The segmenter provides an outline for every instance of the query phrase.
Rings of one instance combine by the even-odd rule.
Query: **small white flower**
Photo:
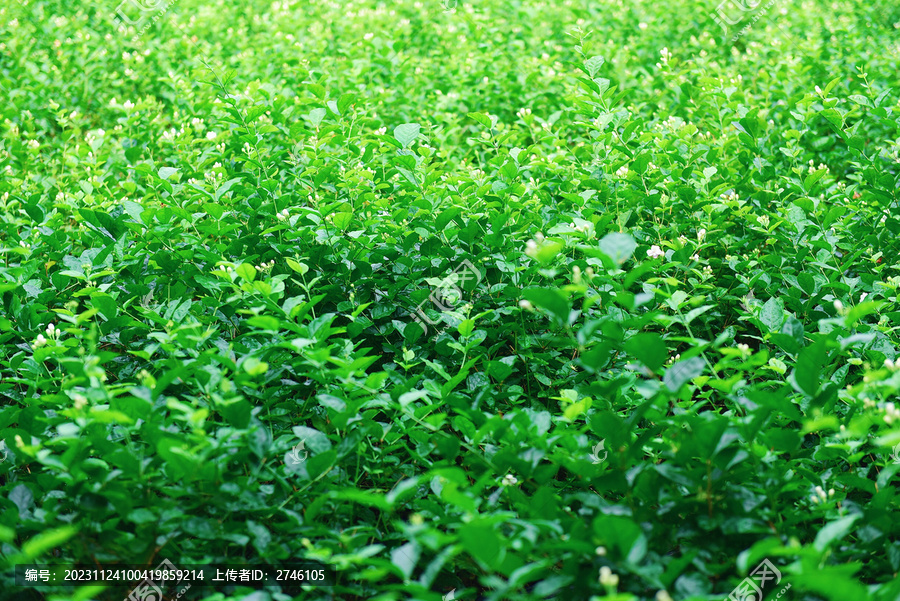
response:
[[[828,500],[829,496],[821,486],[816,486],[814,490],[815,490],[815,497],[818,497],[819,502],[824,503]]]
[[[598,556],[606,556],[607,552],[607,549],[603,546],[597,546],[595,550],[595,554]]]
[[[652,245],[651,249],[647,250],[647,256],[653,259],[658,258],[664,256],[664,251],[657,245]]]
[[[32,346],[33,349],[36,349],[45,345],[49,342],[42,334],[38,334]]]
[[[217,135],[215,132],[211,131],[206,134],[206,139],[209,140],[215,140],[217,136]]]
[[[600,567],[600,573],[599,580],[600,584],[606,587],[610,587],[614,588],[618,585],[619,581],[619,577],[615,574],[613,574],[611,569],[607,566]]]
[[[707,233],[707,229],[701,228],[702,229],[698,230],[697,235],[698,241],[702,241],[705,237]]]
[[[529,301],[525,299],[521,299],[518,304],[521,308],[530,311],[534,309],[533,304]]]
[[[891,424],[895,421],[900,420],[900,410],[897,409],[894,403],[890,402],[885,404],[885,415],[884,419],[887,424]]]
[[[503,478],[502,483],[503,486],[512,486],[516,484],[517,484],[518,480],[513,475],[509,474],[508,474]]]

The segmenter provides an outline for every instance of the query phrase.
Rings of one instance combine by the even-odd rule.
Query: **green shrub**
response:
[[[778,569],[789,599],[842,601],[898,599],[900,430],[898,132],[896,78],[898,9],[887,1],[761,5],[723,38],[714,1],[561,3],[508,0],[464,2],[175,2],[120,30],[113,1],[86,4],[31,0],[0,8],[0,331],[0,567],[23,564],[158,565],[278,564],[303,558],[336,571],[336,586],[310,589],[297,599],[725,599],[764,560]],[[8,599],[122,599],[127,589],[15,588],[9,569],[0,578]],[[232,587],[213,593],[195,588],[182,598],[291,599],[285,591]]]

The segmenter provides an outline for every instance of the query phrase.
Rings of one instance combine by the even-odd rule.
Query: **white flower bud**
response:
[[[618,575],[613,574],[610,568],[606,566],[602,566],[600,570],[600,575],[599,580],[601,585],[608,587],[614,588],[618,585],[619,579]]]

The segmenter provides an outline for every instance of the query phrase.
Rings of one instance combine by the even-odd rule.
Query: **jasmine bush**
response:
[[[191,586],[182,599],[564,599],[653,600],[764,599],[896,601],[899,597],[900,356],[897,64],[900,9],[886,0],[719,5],[711,0],[556,2],[529,0],[300,2],[68,2],[28,0],[0,7],[0,461],[0,599],[122,599],[126,588],[15,586],[12,567],[25,564],[259,566],[309,560],[334,571],[335,586],[303,589]],[[747,587],[764,561],[779,577],[762,592]]]

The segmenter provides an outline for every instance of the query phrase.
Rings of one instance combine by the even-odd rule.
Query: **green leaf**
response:
[[[327,436],[323,433],[315,429],[304,426],[294,426],[292,430],[297,437],[304,442],[305,448],[310,450],[316,454],[323,453],[331,449],[332,445]]]
[[[858,563],[849,563],[841,566],[821,565],[800,574],[796,574],[791,577],[794,592],[812,592],[828,601],[871,601],[872,597],[863,585],[858,582],[854,575],[862,566]]]
[[[543,265],[547,265],[556,258],[563,249],[563,245],[555,241],[547,239],[541,244],[537,248],[534,258]]]
[[[163,167],[158,170],[158,177],[164,180],[168,180],[172,176],[178,173],[179,169],[171,167]]]
[[[637,246],[635,240],[628,234],[615,232],[608,234],[601,239],[599,243],[599,249],[616,264],[620,265],[626,262],[633,254]]]
[[[175,480],[181,479],[192,480],[199,467],[199,459],[194,456],[192,452],[182,446],[182,442],[169,438],[163,438],[157,444],[157,451],[160,457],[164,460],[168,475]]]
[[[253,407],[244,398],[233,398],[235,399],[221,400],[217,401],[216,406],[221,414],[232,427],[244,429],[248,427],[250,420]]]
[[[420,134],[420,125],[412,123],[407,123],[397,126],[394,130],[394,136],[403,148],[408,148]]]
[[[419,558],[420,554],[419,548],[417,544],[411,542],[403,545],[391,551],[391,562],[402,572],[404,579],[410,579],[412,575]]]
[[[293,270],[301,275],[303,275],[309,271],[309,267],[305,263],[301,263],[289,257],[285,259],[288,266]]]
[[[841,131],[843,128],[844,122],[842,114],[837,110],[833,108],[829,108],[822,111],[820,114],[825,117],[831,126],[837,131]]]
[[[487,365],[487,374],[500,381],[507,379],[514,371],[513,363],[517,357],[511,357],[509,358],[505,358],[498,361],[489,361]]]
[[[258,376],[263,375],[267,372],[269,367],[267,363],[263,362],[252,356],[248,356],[243,360],[242,365],[243,370],[251,376]]]
[[[471,336],[474,329],[474,323],[475,323],[473,319],[466,319],[461,322],[457,328],[457,330],[461,336],[465,338]]]
[[[779,331],[784,321],[784,315],[783,302],[779,299],[772,297],[762,307],[760,313],[760,320],[770,333]]]
[[[798,356],[795,367],[791,374],[791,378],[797,390],[811,396],[815,396],[819,389],[822,370],[826,359],[825,343],[823,338],[815,343],[804,348]]]
[[[468,113],[468,117],[474,120],[489,130],[492,128],[492,123],[490,118],[485,114],[472,112],[474,113]]]
[[[677,392],[684,385],[691,380],[702,375],[705,369],[705,362],[702,357],[695,357],[679,361],[667,369],[663,380],[666,387],[673,392]]]
[[[337,212],[332,215],[332,222],[336,228],[343,231],[347,229],[351,225],[352,221],[353,214],[349,212]]]
[[[870,100],[865,96],[857,94],[851,94],[847,98],[856,104],[863,106],[869,107],[870,108],[874,108]]]
[[[584,64],[585,69],[588,74],[592,79],[596,77],[604,63],[605,63],[605,59],[601,56],[593,56],[585,61]]]
[[[814,546],[818,551],[823,552],[834,542],[839,540],[848,534],[857,520],[863,516],[860,514],[853,514],[829,523],[819,530],[815,538]]]
[[[247,520],[246,523],[248,532],[253,535],[253,547],[259,552],[261,556],[264,556],[272,540],[272,535],[268,529],[263,525],[251,520]]]
[[[668,357],[668,353],[664,341],[658,334],[652,333],[642,333],[629,338],[625,343],[625,349],[636,358],[654,372],[663,366]]]
[[[30,509],[34,501],[33,495],[30,489],[24,484],[17,484],[10,493],[8,499],[14,503],[18,509],[20,516],[25,515]]]
[[[243,263],[237,267],[236,272],[240,277],[249,282],[251,282],[255,280],[257,272],[253,266],[247,263]]]
[[[811,173],[805,178],[803,183],[804,189],[808,192],[810,192],[813,186],[827,173],[827,169],[820,169]]]
[[[464,550],[481,563],[493,569],[501,564],[505,556],[505,549],[502,539],[492,526],[484,520],[476,520],[463,525],[459,531],[460,540]]]
[[[639,525],[629,518],[624,516],[617,516],[603,515],[595,519],[593,523],[593,530],[596,537],[617,552],[615,559],[625,560],[634,566],[643,559],[647,552],[647,539]]]
[[[308,119],[314,127],[319,127],[322,122],[327,114],[327,110],[321,107],[312,110],[307,116]]]
[[[78,529],[72,526],[64,526],[57,528],[48,530],[37,535],[25,542],[22,548],[23,554],[23,563],[28,563],[38,558],[50,550],[58,547],[70,539],[78,533]]]
[[[556,289],[550,288],[531,288],[523,291],[524,298],[529,301],[535,306],[546,310],[554,318],[558,325],[563,325],[567,324],[571,310],[571,306],[568,299],[563,293]]]

